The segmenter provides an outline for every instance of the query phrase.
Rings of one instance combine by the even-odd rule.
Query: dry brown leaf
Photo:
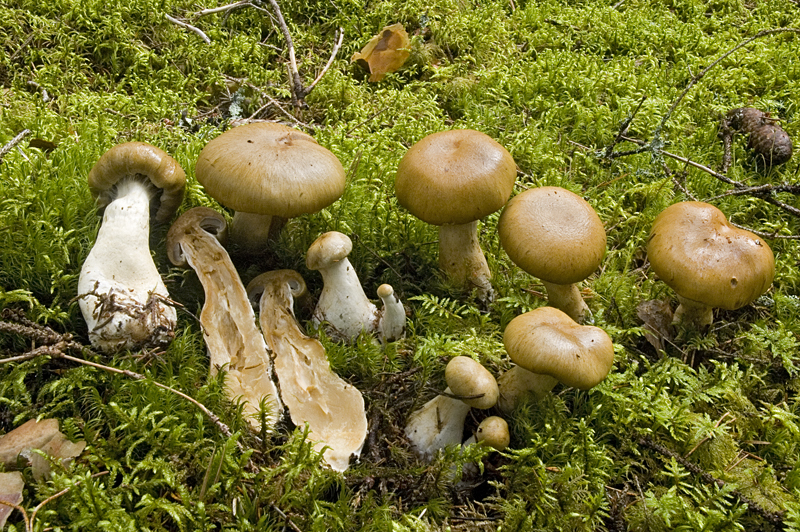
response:
[[[7,504],[14,505],[19,505],[23,499],[22,491],[24,487],[24,483],[20,472],[10,472],[6,473],[0,473],[0,530],[2,530],[8,517],[14,509]]]
[[[668,302],[660,300],[651,300],[640,303],[637,307],[637,316],[644,322],[645,334],[645,339],[658,351],[664,350],[664,341],[671,342],[673,338],[672,326],[673,314]]]
[[[353,55],[350,62],[357,62],[370,72],[369,82],[380,82],[386,74],[396,71],[403,65],[410,55],[410,41],[407,33],[399,22],[382,29],[380,33],[373,37],[363,49]]]
[[[62,465],[67,466],[72,459],[80,455],[86,445],[86,441],[71,442],[59,430],[59,420],[50,418],[38,421],[32,419],[21,426],[0,437],[0,462],[7,467],[15,467],[19,456],[23,457],[31,463],[33,476],[38,481],[45,477],[51,471],[51,464],[49,460],[40,454],[33,451],[39,450],[56,460],[61,460]]]

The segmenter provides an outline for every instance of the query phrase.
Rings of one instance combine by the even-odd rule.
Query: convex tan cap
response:
[[[611,338],[599,327],[579,325],[563,312],[553,307],[541,307],[514,318],[509,324],[504,333],[504,345],[512,361],[521,367],[534,373],[551,376],[566,385],[584,390],[588,390],[601,382],[607,375],[613,364],[614,349]]]
[[[185,174],[178,162],[161,149],[143,142],[129,142],[114,146],[103,154],[95,164],[88,175],[88,182],[91,193],[97,200],[100,208],[104,208],[114,199],[113,186],[126,177],[146,176],[155,187],[160,188],[160,204],[155,217],[157,221],[164,222],[170,219],[182,202],[185,186]]]
[[[596,212],[584,199],[572,192],[559,187],[541,187],[527,190],[511,199],[505,207],[498,223],[498,228],[501,244],[513,262],[533,276],[551,283],[562,285],[580,282],[596,270],[605,255],[606,247],[606,236],[603,224]]]
[[[712,307],[734,310],[750,303],[766,291],[772,283],[775,272],[774,256],[768,244],[753,233],[732,226],[722,212],[712,205],[701,202],[680,202],[672,205],[659,214],[653,224],[647,246],[647,252],[653,271],[680,296]]]
[[[311,270],[319,270],[327,267],[348,257],[352,249],[352,240],[345,234],[335,231],[331,231],[325,233],[316,239],[309,248],[307,253],[306,262],[307,267]]]
[[[464,224],[478,220],[500,209],[511,195],[516,177],[516,166],[514,160],[505,148],[486,134],[472,130],[452,130],[434,133],[425,137],[410,148],[399,164],[395,184],[396,195],[399,203],[418,218],[433,225]]]
[[[454,395],[458,396],[461,401],[474,408],[483,409],[491,408],[496,404],[499,397],[499,389],[495,378],[483,365],[467,356],[456,356],[449,361],[445,370],[445,379],[448,386]]]
[[[196,166],[196,176],[209,195],[225,206],[240,212],[289,218],[319,211],[338,199],[345,189],[345,172],[337,157],[305,133],[276,123],[260,122],[239,126],[229,130],[208,143],[200,153]]]

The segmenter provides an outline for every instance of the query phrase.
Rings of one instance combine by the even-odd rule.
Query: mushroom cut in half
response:
[[[500,398],[498,403],[502,411],[509,412],[516,406],[525,394],[531,393],[539,399],[549,392],[558,382],[583,390],[588,390],[603,381],[613,366],[614,352],[612,341],[606,332],[597,327],[580,325],[563,312],[553,307],[541,307],[516,317],[508,325],[504,333],[504,345],[510,358],[516,365],[499,378]]]
[[[550,305],[563,311],[576,321],[584,322],[589,315],[589,310],[576,284],[585,279],[598,268],[606,252],[606,236],[603,224],[596,212],[584,199],[570,191],[559,187],[541,187],[526,190],[509,201],[500,217],[498,228],[501,244],[513,262],[526,272],[541,280],[546,289]]]
[[[310,135],[277,123],[260,122],[239,126],[227,131],[208,143],[201,152],[196,163],[196,177],[208,194],[224,206],[236,210],[230,230],[232,246],[247,255],[265,253],[272,224],[280,226],[285,219],[320,211],[338,199],[345,189],[345,172],[340,162],[334,154],[317,143]]]
[[[305,283],[300,274],[292,270],[276,270],[259,275],[248,284],[247,291],[251,302],[259,308],[259,319],[263,335],[274,356],[274,363],[282,397],[293,423],[298,426],[308,425],[309,439],[314,441],[314,448],[323,451],[323,459],[336,471],[343,471],[348,468],[351,456],[359,456],[367,434],[367,422],[364,399],[359,390],[342,379],[331,368],[324,348],[319,341],[305,335],[296,321],[293,310],[294,299],[305,292]]]
[[[516,164],[507,150],[488,135],[474,130],[450,130],[431,134],[414,144],[400,161],[397,171],[395,189],[397,201],[412,214],[427,223],[439,226],[439,266],[454,282],[470,289],[476,289],[480,301],[491,302],[494,292],[490,281],[491,275],[477,236],[477,221],[503,207],[512,193],[516,177]]]
[[[176,311],[168,302],[169,295],[151,256],[149,243],[151,202],[156,209],[155,218],[159,223],[168,221],[182,202],[185,185],[185,174],[179,164],[161,149],[142,142],[131,142],[115,146],[101,156],[89,173],[88,179],[89,187],[103,213],[103,221],[94,245],[82,266],[78,282],[79,305],[89,331],[89,339],[94,347],[104,352],[164,346],[172,340],[176,323]]]
[[[273,366],[268,347],[256,324],[255,315],[246,291],[230,258],[221,242],[226,236],[227,227],[224,216],[207,207],[195,207],[182,214],[171,227],[167,237],[167,249],[169,258],[176,266],[193,268],[204,288],[205,299],[200,318],[210,359],[210,371],[212,375],[223,369],[227,371],[225,377],[226,391],[231,399],[244,398],[245,412],[254,426],[259,427],[259,407],[262,403],[269,409],[265,419],[273,426],[283,410],[273,378]]]
[[[680,304],[674,315],[674,322],[684,324],[692,328],[701,329],[708,327],[713,322],[713,308],[735,310],[749,304],[765,292],[771,286],[775,272],[775,263],[772,251],[765,241],[751,232],[733,226],[719,209],[707,203],[690,201],[673,204],[658,215],[653,223],[647,245],[647,253],[650,264],[655,274],[676,292]]]

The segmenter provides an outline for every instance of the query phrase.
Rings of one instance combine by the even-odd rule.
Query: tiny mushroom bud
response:
[[[498,224],[501,244],[513,262],[528,273],[540,279],[546,288],[550,305],[563,311],[578,322],[584,322],[589,316],[589,309],[581,296],[576,284],[585,279],[598,268],[606,252],[606,235],[602,222],[592,207],[581,197],[565,189],[557,187],[541,187],[527,190],[510,200],[504,209]]]
[[[750,232],[731,225],[720,210],[707,203],[689,201],[673,204],[658,215],[653,223],[647,245],[647,253],[653,272],[676,292],[680,304],[674,315],[674,321],[699,329],[707,327],[713,322],[713,308],[735,310],[749,304],[766,291],[772,283],[775,272],[774,255],[764,240]]]
[[[210,357],[212,375],[221,369],[227,370],[225,381],[230,398],[242,397],[245,401],[245,412],[250,415],[250,422],[258,427],[258,405],[263,401],[269,409],[267,420],[272,426],[278,419],[283,409],[272,375],[272,360],[263,336],[256,326],[255,315],[244,287],[228,254],[220,242],[224,238],[227,228],[225,220],[219,213],[204,207],[195,207],[182,214],[171,227],[167,236],[167,248],[169,259],[177,266],[194,268],[207,296],[199,318]]]
[[[510,436],[508,424],[504,419],[498,416],[489,416],[482,421],[477,428],[475,436],[476,442],[488,445],[496,450],[501,451],[506,449],[510,442]]]
[[[430,461],[437,451],[451,445],[461,445],[466,417],[472,407],[486,409],[493,407],[499,396],[498,385],[492,374],[479,363],[468,357],[458,355],[450,361],[444,372],[448,386],[444,393],[429,401],[420,409],[411,414],[404,430],[415,450],[424,459]]]
[[[454,281],[469,288],[477,288],[480,301],[492,301],[494,292],[490,282],[491,275],[477,236],[477,221],[503,207],[512,192],[516,177],[516,165],[508,151],[488,135],[474,130],[453,130],[431,134],[414,144],[399,163],[395,185],[397,200],[412,214],[425,222],[439,226],[439,266]]]
[[[323,346],[320,342],[307,336],[301,331],[293,312],[293,299],[305,293],[305,283],[300,274],[292,270],[276,270],[259,275],[248,284],[247,291],[251,302],[258,306],[261,329],[267,343],[273,352],[275,369],[279,382],[281,394],[294,424],[300,426],[308,424],[310,440],[314,441],[314,449],[323,450],[323,458],[334,470],[343,471],[348,468],[351,456],[359,456],[367,434],[367,422],[363,394],[332,371]]]
[[[231,228],[232,241],[243,253],[256,254],[265,252],[273,217],[285,219],[319,211],[338,199],[345,189],[345,174],[342,165],[333,153],[318,144],[310,135],[277,123],[257,122],[236,127],[227,131],[208,143],[200,153],[196,166],[196,177],[208,194],[223,205],[236,211]]]
[[[378,330],[383,341],[388,342],[394,341],[400,339],[404,334],[405,330],[406,316],[405,309],[401,301],[396,295],[392,286],[388,284],[383,284],[378,287],[377,294],[383,303],[383,307],[380,312],[380,317],[378,323]]]
[[[326,321],[333,329],[333,335],[348,340],[355,339],[363,330],[372,333],[378,329],[378,308],[367,299],[356,273],[347,257],[352,250],[352,239],[341,233],[333,231],[323,234],[312,243],[307,253],[306,264],[309,269],[319,271],[323,278],[324,286],[311,321],[316,325]]]
[[[89,330],[89,338],[93,346],[105,352],[166,345],[172,340],[177,319],[175,308],[168,303],[169,294],[150,255],[149,238],[151,195],[157,204],[156,221],[167,222],[182,202],[185,183],[184,171],[174,159],[158,148],[142,142],[130,142],[115,146],[102,155],[88,175],[89,187],[100,208],[104,208],[103,221],[95,243],[82,266],[78,282],[79,305]]]
[[[527,390],[540,397],[549,392],[558,382],[586,391],[601,382],[607,375],[613,364],[614,349],[611,338],[599,327],[579,325],[563,312],[553,307],[541,307],[516,317],[508,325],[504,333],[504,345],[511,359],[517,366],[502,375],[498,381],[500,389],[499,408],[505,412],[512,411]]]

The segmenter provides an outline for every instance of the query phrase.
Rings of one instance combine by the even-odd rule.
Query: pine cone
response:
[[[767,167],[783,164],[791,159],[793,147],[791,139],[787,133],[778,125],[773,123],[766,123],[766,124],[751,132],[748,146],[754,150],[757,159]]]
[[[767,114],[757,109],[748,107],[743,107],[730,110],[726,116],[727,125],[732,129],[741,133],[750,134],[769,123],[767,119]]]

